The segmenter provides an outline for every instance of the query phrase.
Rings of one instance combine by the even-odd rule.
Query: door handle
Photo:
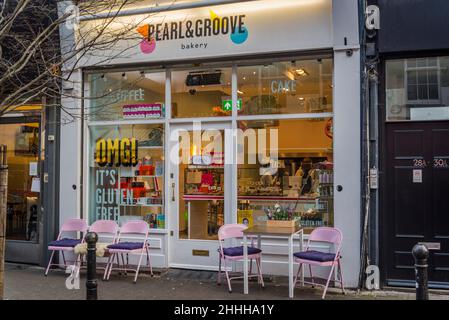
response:
[[[172,200],[174,203],[175,199],[175,184],[176,183],[172,182]]]

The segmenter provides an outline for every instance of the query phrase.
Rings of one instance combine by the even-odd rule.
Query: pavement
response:
[[[255,280],[250,282],[248,295],[243,295],[243,282],[235,279],[232,283],[233,292],[229,294],[224,277],[221,285],[216,284],[216,272],[174,269],[158,269],[153,277],[142,273],[134,285],[132,274],[124,275],[111,275],[110,281],[101,281],[102,273],[98,272],[98,298],[106,300],[156,300],[160,299],[171,300],[288,300],[288,282],[286,277],[278,276],[269,276],[265,278],[265,286],[264,290]],[[81,270],[79,289],[67,290],[66,283],[67,276],[62,269],[52,270],[46,278],[42,267],[6,263],[5,268],[5,299],[14,300],[84,300],[86,295],[85,284],[86,279],[85,270]],[[361,291],[348,290],[344,296],[338,288],[330,288],[326,300],[343,300],[347,299],[366,300],[380,299],[391,300],[415,300],[415,294],[412,290],[407,292],[393,291]],[[321,300],[322,289],[307,287],[295,288],[295,300]],[[449,292],[438,292],[430,295],[430,299],[439,300],[449,300]]]

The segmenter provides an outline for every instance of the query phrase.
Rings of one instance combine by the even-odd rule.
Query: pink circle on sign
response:
[[[145,39],[140,43],[140,45],[141,51],[146,54],[150,54],[151,53],[155,50],[156,46],[156,41],[153,39],[152,39],[149,41]]]

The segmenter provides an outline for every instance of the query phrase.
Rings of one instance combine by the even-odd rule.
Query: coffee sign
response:
[[[136,138],[122,138],[110,139],[112,138],[105,139],[101,139],[97,140],[96,145],[95,160],[97,164],[101,167],[107,166],[114,167],[112,166],[118,167],[122,166],[126,167],[135,166],[138,164],[138,144]]]

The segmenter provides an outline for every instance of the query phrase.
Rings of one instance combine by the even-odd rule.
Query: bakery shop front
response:
[[[84,87],[83,117],[76,123],[61,127],[63,145],[80,145],[77,156],[61,153],[61,216],[60,221],[77,214],[91,223],[99,219],[112,219],[120,224],[133,219],[145,220],[151,228],[150,241],[153,266],[210,270],[218,270],[218,228],[227,223],[257,223],[280,206],[286,214],[300,218],[307,231],[319,226],[337,226],[344,234],[345,277],[348,286],[356,286],[359,265],[360,215],[360,79],[357,21],[357,1],[349,1],[337,8],[332,0],[286,0],[278,1],[256,0],[209,5],[178,8],[176,4],[165,10],[152,8],[151,16],[144,17],[145,6],[133,10],[143,14],[120,13],[113,27],[138,20],[133,41],[119,42],[101,54],[103,63],[96,54],[86,58],[79,76]],[[287,269],[287,244],[274,236],[263,240],[264,273],[285,274]],[[101,17],[81,17],[81,25],[96,24]],[[77,212],[62,208],[77,207]],[[78,189],[79,175],[82,182]]]

